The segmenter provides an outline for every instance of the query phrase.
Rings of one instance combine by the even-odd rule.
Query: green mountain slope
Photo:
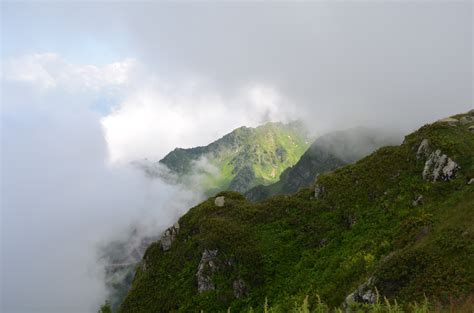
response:
[[[377,290],[382,295],[402,303],[427,298],[444,303],[457,299],[461,301],[474,293],[474,110],[471,114],[454,116],[458,121],[439,122],[424,126],[406,137],[404,143],[399,146],[385,147],[355,163],[319,176],[315,185],[290,196],[275,196],[257,204],[249,202],[239,193],[225,191],[193,208],[179,220],[179,231],[175,229],[171,246],[165,251],[160,243],[151,244],[138,269],[131,288],[121,308],[121,312],[218,312],[226,311],[230,307],[233,313],[252,307],[261,309],[265,297],[276,312],[290,312],[294,307],[295,301],[301,302],[308,294],[310,307],[315,303],[317,294],[331,306],[338,306],[345,302],[373,302]]]
[[[354,162],[371,153],[382,146],[399,143],[401,137],[390,133],[368,128],[359,127],[342,131],[331,132],[318,138],[314,142],[295,165],[286,169],[281,175],[279,181],[270,185],[260,185],[248,190],[245,194],[246,198],[252,201],[260,201],[276,194],[286,194],[293,193],[304,187],[309,187],[315,180],[318,175],[330,171],[347,164]]]
[[[192,179],[189,178],[198,175],[203,178],[204,189],[210,194],[227,189],[243,192],[258,184],[269,184],[277,181],[281,173],[288,167],[294,165],[309,146],[309,138],[302,124],[295,122],[287,124],[277,123],[268,123],[256,128],[241,127],[235,130],[207,146],[187,149],[178,148],[166,155],[160,162],[165,165],[174,173],[178,175],[180,181],[186,183]]]

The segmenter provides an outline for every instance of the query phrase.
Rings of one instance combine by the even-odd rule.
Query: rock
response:
[[[215,285],[212,281],[212,275],[216,272],[218,268],[216,263],[216,259],[218,250],[210,250],[206,249],[203,253],[200,262],[198,266],[198,270],[196,274],[197,280],[198,290],[198,294],[203,292],[215,289]]]
[[[416,207],[417,206],[423,203],[423,197],[424,196],[421,195],[417,196],[415,200],[412,203],[412,205]]]
[[[471,126],[467,129],[471,132],[474,133],[474,124],[473,126]]]
[[[315,189],[314,198],[317,199],[321,198],[323,195],[325,191],[325,190],[324,186],[316,185]]]
[[[446,155],[441,153],[441,152],[438,148],[436,151],[432,152],[426,162],[422,173],[423,179],[428,180],[435,182],[439,180],[444,180],[446,181],[452,179],[460,168],[460,166]]]
[[[467,115],[474,116],[474,109],[472,109],[466,113],[469,114]]]
[[[232,285],[233,287],[233,293],[235,298],[239,299],[247,295],[247,290],[245,282],[240,278],[238,278],[238,279],[234,281]]]
[[[225,203],[225,197],[223,196],[218,196],[220,197],[216,197],[214,202],[216,206],[221,207],[223,207]]]
[[[347,308],[352,304],[358,303],[375,304],[378,299],[378,294],[372,289],[375,289],[374,282],[374,278],[369,278],[369,280],[363,284],[358,287],[355,291],[347,296],[343,304],[344,307]]]
[[[474,184],[474,178],[471,178],[468,182],[467,184],[469,185]]]
[[[454,126],[459,123],[459,120],[458,120],[454,118],[449,117],[447,118],[441,119],[436,122],[441,123],[447,123],[452,126]]]
[[[465,116],[463,117],[459,120],[462,125],[465,125],[470,123],[474,121],[472,117],[468,116]]]
[[[418,148],[416,155],[417,160],[423,159],[429,156],[430,150],[429,143],[427,139],[423,139]]]
[[[161,245],[163,251],[168,251],[171,247],[172,244],[176,237],[179,232],[180,227],[178,222],[177,221],[174,225],[165,230],[165,231],[161,237],[160,241]]]

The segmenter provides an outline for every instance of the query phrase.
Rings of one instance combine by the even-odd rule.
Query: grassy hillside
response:
[[[176,173],[182,182],[188,183],[196,174],[203,178],[204,189],[210,194],[227,189],[243,192],[258,184],[269,184],[277,181],[280,175],[286,168],[295,164],[308,147],[310,141],[304,128],[300,123],[294,122],[289,124],[275,123],[268,123],[256,128],[241,127],[205,147],[199,147],[187,149],[178,148],[171,152],[160,161],[168,167],[172,172]]]
[[[376,291],[389,299],[397,299],[400,305],[427,297],[433,303],[463,302],[469,296],[474,294],[474,183],[468,184],[474,176],[474,133],[468,129],[474,123],[465,115],[454,116],[464,122],[442,122],[426,125],[406,137],[402,145],[382,148],[358,162],[319,176],[315,185],[290,196],[276,196],[256,204],[248,202],[240,193],[223,191],[225,201],[223,206],[213,197],[193,208],[179,220],[180,230],[169,250],[164,252],[159,243],[151,245],[138,269],[132,286],[121,308],[121,312],[198,312],[202,310],[209,312],[225,311],[230,307],[233,313],[253,307],[260,312],[266,297],[274,312],[289,312],[308,295],[308,307],[315,308],[318,294],[331,308],[342,305],[348,295],[359,289],[351,296],[352,301],[371,302]]]
[[[278,194],[288,194],[293,193],[304,187],[308,187],[313,184],[317,176],[323,173],[334,170],[339,167],[356,161],[366,156],[382,146],[399,143],[401,136],[374,129],[360,127],[339,131],[331,132],[316,139],[295,165],[283,171],[278,182],[268,185],[259,185],[245,192],[245,197],[252,201],[259,201]]]

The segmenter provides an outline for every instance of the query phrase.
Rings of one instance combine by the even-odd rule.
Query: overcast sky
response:
[[[103,297],[103,290],[94,265],[94,250],[97,244],[131,221],[151,215],[162,228],[178,217],[197,197],[161,183],[151,184],[126,166],[128,161],[141,158],[159,159],[176,146],[187,147],[206,144],[239,126],[255,126],[267,121],[303,119],[316,134],[361,125],[384,127],[408,132],[428,122],[473,108],[473,3],[469,1],[385,1],[263,2],[96,3],[83,1],[70,3],[1,2],[2,166],[2,312],[94,312]]]

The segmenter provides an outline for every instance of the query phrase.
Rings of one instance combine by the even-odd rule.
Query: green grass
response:
[[[402,310],[409,310],[410,303],[421,302],[427,297],[432,304],[449,305],[454,302],[465,303],[474,292],[474,186],[465,184],[474,174],[474,134],[468,131],[466,126],[434,123],[423,127],[407,137],[401,146],[382,148],[356,163],[320,176],[316,183],[326,189],[320,199],[314,199],[314,188],[304,189],[293,195],[273,197],[257,204],[248,202],[241,194],[234,192],[221,192],[226,200],[224,207],[215,207],[213,197],[193,208],[180,219],[180,232],[170,251],[164,253],[158,244],[153,244],[147,251],[142,265],[138,270],[130,291],[121,308],[121,312],[225,312],[230,308],[232,312],[248,311],[252,307],[259,313],[266,298],[273,312],[291,312],[309,295],[306,301],[311,313],[319,295],[330,308],[339,308],[346,297],[371,276],[380,294],[392,303],[396,298]],[[416,159],[416,149],[424,138],[429,139],[431,147],[439,149],[461,165],[462,169],[453,181],[432,183],[422,180],[423,161]],[[196,271],[204,249],[218,249],[216,263],[219,269],[212,277],[216,289],[197,294]],[[239,278],[245,280],[249,295],[239,300],[233,296],[232,282]],[[361,308],[359,312],[392,312],[385,309]],[[424,196],[422,205],[413,206],[412,202],[420,194]],[[403,312],[424,312],[416,309]]]
[[[295,122],[290,124],[274,123],[268,123],[256,128],[239,128],[229,134],[205,147],[200,147],[188,149],[176,149],[160,161],[166,165],[180,177],[181,182],[186,184],[192,175],[198,171],[203,178],[202,185],[209,195],[228,189],[232,182],[245,167],[251,168],[255,177],[241,186],[240,191],[244,191],[259,184],[267,185],[278,181],[280,174],[287,168],[295,164],[308,147],[310,140],[301,124]],[[216,169],[217,173],[213,171],[197,170],[195,164],[200,158],[206,158],[207,162]]]

